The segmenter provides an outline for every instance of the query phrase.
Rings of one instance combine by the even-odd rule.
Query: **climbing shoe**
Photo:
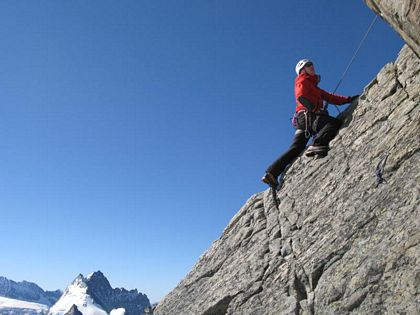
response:
[[[275,189],[278,187],[279,183],[278,180],[270,173],[268,172],[261,178],[262,182],[266,183],[266,184]]]
[[[305,156],[310,157],[312,157],[316,155],[319,156],[323,157],[327,155],[329,150],[329,147],[327,146],[316,145],[312,145],[308,147],[305,152]]]

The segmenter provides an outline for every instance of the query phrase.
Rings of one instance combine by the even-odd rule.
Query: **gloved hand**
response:
[[[348,99],[348,103],[351,103],[361,95],[355,95],[353,96],[349,96]]]
[[[323,108],[319,110],[318,114],[323,115],[327,115],[328,117],[329,113],[328,110],[324,108]]]

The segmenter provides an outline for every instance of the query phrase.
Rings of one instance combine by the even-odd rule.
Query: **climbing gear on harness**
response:
[[[313,63],[308,59],[304,59],[300,60],[297,64],[295,68],[296,74],[299,75],[300,71],[304,68],[306,64],[311,63]]]
[[[293,127],[297,129],[297,131],[302,130],[304,133],[305,131],[305,136],[306,138],[310,138],[312,135],[312,131],[311,133],[312,127],[311,128],[312,122],[312,114],[306,110],[301,110],[297,112],[293,115],[292,122]],[[304,124],[305,129],[302,129],[298,122],[298,117],[302,112],[304,115]]]
[[[376,188],[383,182],[385,181],[386,182],[383,178],[383,173],[387,159],[389,155],[387,152],[384,157],[380,160],[376,167],[375,173],[376,179]]]
[[[312,115],[306,111],[304,111],[305,121],[305,136],[306,138],[310,138],[311,136],[310,127],[312,130],[311,124],[312,126]]]
[[[350,61],[341,77],[334,90],[332,94],[336,94],[335,93],[342,82],[358,53],[363,44],[371,30],[376,21],[378,17],[378,15],[375,15],[375,16],[367,30],[364,36],[360,42]],[[327,102],[324,107],[327,109],[329,104],[328,102]],[[341,112],[336,105],[334,105],[340,114]]]

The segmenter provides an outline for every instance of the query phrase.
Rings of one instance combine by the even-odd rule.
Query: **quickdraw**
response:
[[[292,120],[292,125],[297,129],[299,129],[298,122],[298,115],[303,112],[305,117],[305,130],[304,130],[306,139],[307,138],[310,138],[312,135],[310,130],[312,122],[311,115],[308,115],[308,111],[306,110],[301,110],[297,112],[296,112],[293,117]]]

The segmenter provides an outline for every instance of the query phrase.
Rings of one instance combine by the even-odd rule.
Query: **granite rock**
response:
[[[277,194],[277,208],[270,190],[253,195],[232,219],[221,235],[201,257],[186,277],[156,307],[154,315],[254,315],[371,314],[420,314],[420,258],[419,187],[420,177],[419,141],[420,61],[413,49],[406,45],[402,48],[396,61],[385,66],[371,83],[367,85],[358,101],[354,103],[342,114],[343,126],[336,138],[332,141],[330,154],[324,159],[298,158],[287,171],[283,186]],[[387,1],[374,1],[381,4]]]
[[[364,0],[367,5],[376,13],[389,23],[401,36],[404,40],[414,51],[419,58],[420,56],[420,1],[416,0],[406,0],[402,1],[390,0]]]

